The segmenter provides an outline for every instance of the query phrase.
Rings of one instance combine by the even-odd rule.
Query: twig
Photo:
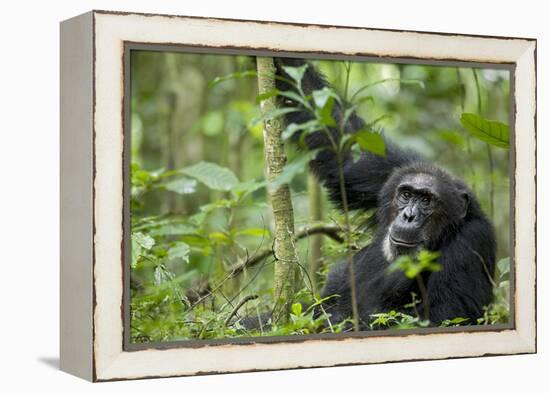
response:
[[[422,299],[423,310],[424,318],[427,322],[429,320],[430,314],[430,308],[428,296],[427,291],[422,278],[421,274],[418,274],[416,277],[417,284],[421,293]],[[416,311],[416,306],[415,309]]]
[[[316,226],[314,227],[308,227],[300,229],[297,233],[295,237],[296,240],[300,240],[309,236],[320,234],[322,234],[330,238],[339,243],[343,243],[344,239],[338,234],[342,231],[338,226]],[[232,276],[235,276],[241,273],[246,269],[254,266],[266,258],[273,254],[273,249],[266,249],[258,252],[253,256],[249,258],[245,261],[239,264],[232,269]]]
[[[491,149],[490,145],[486,142],[486,148],[488,160],[489,172],[489,203],[490,217],[493,218],[494,214],[494,181],[493,177],[494,167],[494,160]],[[472,67],[472,71],[475,83],[477,93],[477,97],[478,115],[482,117],[482,107],[481,92],[479,80],[476,70]]]
[[[494,288],[498,287],[496,283],[492,277],[488,267],[487,266],[484,259],[477,251],[470,247],[469,247],[472,252],[480,261],[482,265],[484,271],[489,281],[493,287]]]
[[[224,323],[227,326],[233,317],[236,315],[240,308],[250,301],[258,298],[258,295],[249,295],[247,296],[246,296],[238,303],[230,314],[227,318]]]
[[[471,142],[471,137],[469,133],[466,133],[466,138],[465,136],[467,154],[468,158],[469,168],[471,172],[472,179],[471,184],[472,190],[474,194],[477,194],[476,189],[476,182],[473,156]],[[460,90],[460,95],[461,99],[460,104],[461,108],[461,112],[464,112],[465,108],[465,87],[463,82],[458,68],[456,68],[456,75]]]

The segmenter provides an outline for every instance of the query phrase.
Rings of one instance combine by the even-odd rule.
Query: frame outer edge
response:
[[[93,188],[93,147],[92,142],[93,120],[93,13],[89,12],[60,23],[60,369],[81,378],[93,381],[93,302],[92,298],[93,288],[92,263],[93,259]]]
[[[116,278],[108,277],[114,273],[111,269],[115,265],[107,262],[114,256],[112,252],[115,248],[115,244],[104,234],[95,238],[96,244],[96,251],[108,252],[98,256],[98,262],[95,267],[96,279],[95,285],[99,289],[98,308],[94,307],[96,328],[100,328],[101,332],[95,330],[95,346],[98,363],[98,375],[93,377],[96,380],[110,380],[168,376],[188,375],[210,373],[254,371],[249,368],[222,367],[210,365],[199,370],[194,370],[187,365],[183,358],[184,355],[195,355],[194,362],[203,356],[203,351],[198,349],[189,351],[183,348],[160,351],[151,349],[143,351],[131,352],[125,352],[122,348],[122,341],[118,341],[120,327],[119,322],[114,320],[115,315],[120,315],[119,305],[112,296],[121,292],[117,282],[115,287],[110,285],[115,284]],[[427,354],[421,353],[417,356],[409,358],[405,357],[396,361],[412,360],[437,359],[452,357],[488,356],[501,354],[532,353],[535,349],[533,344],[536,336],[536,328],[533,324],[536,317],[533,310],[522,314],[520,328],[515,331],[503,332],[492,335],[485,333],[468,334],[473,340],[467,344],[477,343],[484,347],[486,343],[485,337],[502,336],[510,341],[510,348],[501,351],[496,345],[476,354],[465,353],[461,350],[449,356],[445,354]],[[113,58],[119,58],[117,46],[121,47],[126,38],[126,31],[123,35],[117,29],[111,29],[122,19],[146,19],[159,22],[158,17],[137,14],[123,15],[98,12],[98,19],[101,24],[99,31],[100,35],[108,36],[113,41],[109,41],[108,48]],[[100,137],[95,144],[98,148],[98,157],[112,158],[118,148],[118,136],[111,132],[118,127],[113,121],[117,121],[119,114],[109,113],[114,116],[110,120],[104,113],[102,118],[99,113],[108,108],[112,110],[108,102],[97,102],[102,109],[98,108],[97,117],[94,121],[99,125],[103,124],[100,120],[110,127],[98,127]],[[113,173],[109,173],[109,179],[102,177],[107,173],[104,168],[104,172],[93,180],[103,188],[99,191],[103,197],[98,199],[98,195],[94,195],[95,201],[102,200],[105,205],[100,206],[95,213],[95,217],[104,219],[109,216],[107,212],[112,210],[112,202],[108,197],[114,195],[105,180],[112,180],[118,176],[118,169]],[[512,58],[517,62],[520,49],[525,49],[529,41],[517,42],[511,41],[509,45],[515,48],[514,55],[499,53],[497,63],[507,61]],[[245,355],[247,347],[237,347],[233,345],[222,348],[225,355],[232,351],[231,356]],[[536,270],[533,275],[531,260],[525,260],[526,268],[522,271],[528,277],[521,276],[528,280],[526,284],[530,285],[530,279],[536,279]],[[291,364],[277,367],[277,369],[328,366],[314,363],[303,362],[298,366]],[[396,360],[384,359],[370,359],[364,358],[355,364],[375,363],[382,363]],[[532,306],[534,292],[528,292],[523,306],[528,307]],[[111,74],[107,79],[111,87],[116,86],[119,80]],[[523,87],[531,100],[527,101],[530,105],[532,98],[531,84]],[[529,241],[525,246],[529,256],[531,251],[536,258],[536,250],[532,251],[532,245]],[[531,138],[536,129],[529,127],[527,131],[527,139]],[[210,348],[211,356],[222,353],[216,348]],[[112,100],[114,105],[117,97],[107,97],[104,93],[102,99]],[[376,342],[381,340],[369,340],[373,349],[377,349]],[[154,362],[164,364],[163,370],[154,367]],[[109,248],[97,247],[105,241],[109,242]],[[276,347],[292,349],[297,349],[281,343]],[[118,236],[118,224],[112,227],[114,234]],[[158,37],[151,37],[145,42],[156,42]],[[261,345],[255,344],[256,351],[263,352]],[[258,370],[268,370],[276,368],[269,365]],[[98,161],[98,168],[109,164],[104,162]],[[530,151],[532,140],[523,148]],[[147,365],[139,355],[148,356]],[[535,232],[527,229],[523,235],[530,235]],[[329,365],[354,364],[355,363],[335,363]],[[193,18],[189,18],[189,24],[193,26]],[[299,358],[302,349],[295,354]],[[494,41],[503,41],[507,38],[501,38]],[[205,46],[216,46],[206,42]],[[107,142],[116,143],[114,150],[112,144]],[[103,42],[96,37],[94,41]],[[280,23],[281,27],[289,24]],[[264,49],[273,50],[272,46]],[[202,24],[212,23],[208,20]],[[111,217],[108,221],[114,224]],[[523,200],[531,200],[531,196]],[[458,36],[462,39],[468,36]],[[478,61],[475,59],[463,61]],[[184,21],[188,18],[180,18]],[[359,339],[358,344],[363,341]]]

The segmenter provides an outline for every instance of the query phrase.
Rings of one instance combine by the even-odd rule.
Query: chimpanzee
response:
[[[492,287],[491,280],[495,267],[496,242],[493,227],[483,212],[473,192],[461,181],[411,151],[403,151],[387,140],[385,157],[364,151],[358,159],[346,151],[342,166],[348,208],[354,210],[374,210],[375,234],[372,242],[357,252],[352,259],[355,280],[358,315],[361,329],[368,329],[372,314],[394,310],[409,313],[413,292],[422,300],[415,308],[421,316],[427,314],[431,325],[439,326],[442,321],[461,317],[467,319],[466,323],[475,323],[483,314],[483,308],[492,301]],[[332,202],[342,209],[342,200],[339,169],[335,153],[330,147],[327,134],[317,131],[304,137],[306,148],[320,150],[309,166],[327,191]],[[350,277],[348,263],[344,261],[330,269],[321,297],[330,297],[325,306],[331,322],[337,323],[352,317]],[[275,58],[277,90],[284,91],[297,89],[288,82],[291,78],[285,71],[285,67],[307,66],[301,82],[301,88],[306,95],[329,85],[311,63],[291,58]],[[423,288],[419,288],[419,280],[408,279],[402,271],[389,272],[388,266],[401,255],[415,256],[420,249],[439,252],[438,262],[442,270],[421,273]],[[286,114],[286,124],[302,124],[313,119],[311,113],[288,94],[280,99],[283,107],[294,107],[297,111]],[[353,112],[343,127],[346,133],[354,133],[364,128],[366,123]],[[343,107],[336,101],[331,113],[336,122],[343,121]],[[339,139],[339,131],[331,129],[333,138]]]

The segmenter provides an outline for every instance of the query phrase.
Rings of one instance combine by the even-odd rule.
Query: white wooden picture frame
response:
[[[306,25],[174,16],[93,11],[63,22],[61,28],[61,369],[91,381],[98,381],[327,366],[512,354],[535,353],[536,346],[536,39],[491,37],[345,27]],[[262,54],[287,53],[322,56],[370,58],[393,62],[410,61],[439,64],[462,62],[505,65],[512,70],[514,111],[511,187],[513,198],[513,321],[505,328],[432,330],[385,334],[354,335],[329,338],[307,337],[297,340],[226,342],[215,345],[171,345],[167,347],[131,348],[124,341],[124,175],[125,69],[125,52],[128,46],[137,44],[183,50]]]

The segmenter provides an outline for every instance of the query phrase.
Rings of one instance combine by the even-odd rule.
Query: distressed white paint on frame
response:
[[[178,17],[112,14],[95,12],[95,160],[96,164],[95,191],[95,267],[94,271],[96,303],[94,318],[95,335],[94,339],[95,373],[97,380],[185,375],[200,373],[227,372],[325,366],[358,363],[369,363],[416,359],[427,359],[535,352],[535,337],[535,122],[535,42],[531,40],[487,38],[347,28],[335,28]],[[516,112],[516,178],[515,209],[516,329],[497,332],[437,333],[427,335],[357,338],[338,340],[313,340],[302,343],[257,343],[250,345],[228,345],[196,348],[151,349],[123,352],[123,325],[121,310],[123,290],[121,254],[123,200],[122,156],[123,148],[123,41],[148,43],[243,47],[306,52],[334,52],[340,54],[370,54],[380,56],[515,63]]]

